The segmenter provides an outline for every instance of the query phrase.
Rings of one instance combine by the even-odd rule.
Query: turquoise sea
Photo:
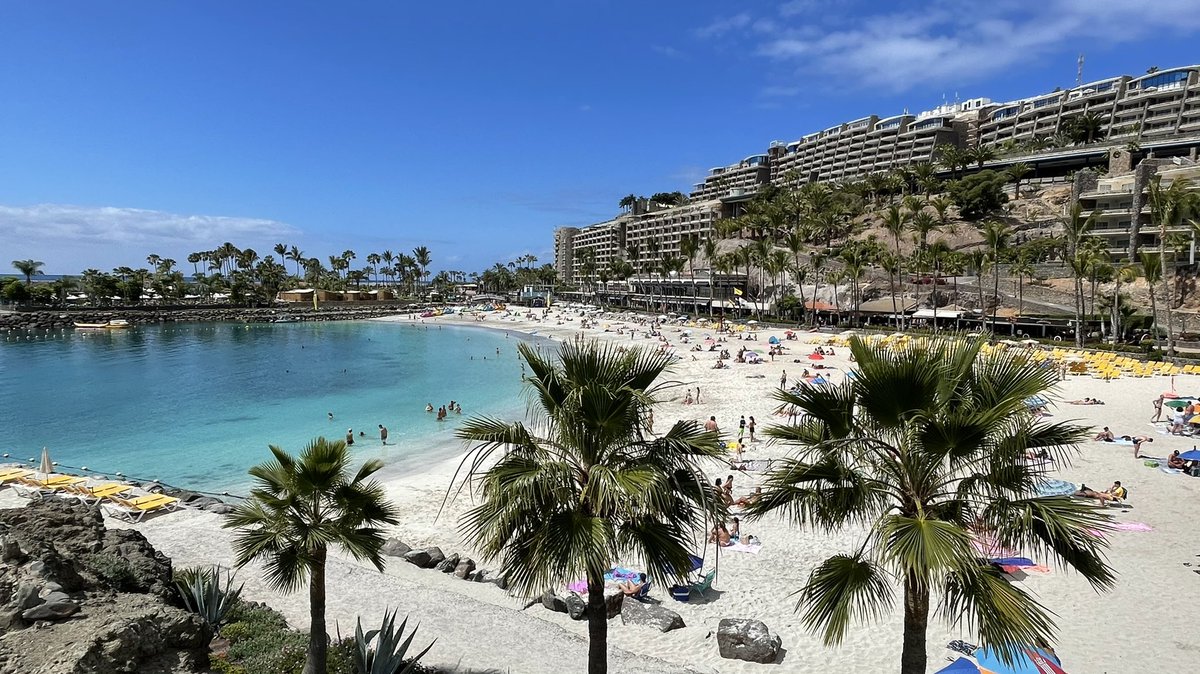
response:
[[[453,436],[454,427],[475,413],[517,418],[524,413],[516,335],[509,339],[504,332],[464,327],[362,321],[277,324],[177,324],[108,331],[9,332],[0,337],[0,452],[22,461],[38,456],[45,445],[56,462],[112,474],[116,472],[194,489],[245,492],[247,468],[269,458],[268,443],[296,452],[317,435],[341,440],[352,427],[357,457],[381,457],[395,471],[445,457],[464,448]],[[440,424],[424,405],[448,405],[451,400],[461,403],[464,412]],[[378,424],[389,429],[388,447],[380,445]]]

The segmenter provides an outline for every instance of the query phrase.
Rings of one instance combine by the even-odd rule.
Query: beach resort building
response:
[[[1119,261],[1135,261],[1139,251],[1158,252],[1159,245],[1160,229],[1153,221],[1150,194],[1151,183],[1156,179],[1164,189],[1179,179],[1186,179],[1192,190],[1200,191],[1200,163],[1186,158],[1177,157],[1169,159],[1149,159],[1142,162],[1135,169],[1113,175],[1101,176],[1092,171],[1082,171],[1074,177],[1073,198],[1078,201],[1084,215],[1094,214],[1094,224],[1090,233],[1104,240],[1113,259]],[[1183,236],[1188,242],[1183,252],[1172,259],[1177,265],[1194,264],[1196,259],[1196,240],[1194,227],[1185,222],[1167,227],[1167,235]]]
[[[981,168],[1003,169],[1020,161],[1033,169],[1025,183],[1068,183],[1090,173],[1083,169],[1104,167],[1113,178],[1092,177],[1075,186],[1075,198],[1083,197],[1085,208],[1099,208],[1103,214],[1097,233],[1109,240],[1115,256],[1129,256],[1154,238],[1142,226],[1150,214],[1141,197],[1154,170],[1171,171],[1162,161],[1178,159],[1177,169],[1196,159],[1200,141],[1200,64],[1162,69],[1152,68],[1142,76],[1121,75],[1002,103],[981,97],[947,103],[921,113],[862,117],[787,141],[772,141],[763,153],[753,154],[736,163],[714,168],[691,191],[689,204],[668,208],[640,202],[629,213],[587,227],[565,227],[555,230],[555,266],[564,282],[592,281],[612,260],[629,258],[637,276],[651,272],[666,255],[679,255],[679,238],[686,233],[708,239],[716,219],[733,215],[764,185],[794,186],[815,181],[848,181],[938,158],[938,145],[993,147],[997,156]],[[1087,142],[1067,142],[1065,135],[1086,117],[1089,128]],[[584,262],[592,261],[590,278],[579,277]],[[1120,176],[1132,172],[1135,185]]]

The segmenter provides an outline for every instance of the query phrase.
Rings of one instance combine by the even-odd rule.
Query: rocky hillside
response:
[[[168,674],[208,671],[208,646],[213,633],[204,621],[180,607],[172,583],[172,561],[155,550],[137,530],[106,530],[98,508],[56,499],[31,502],[28,507],[0,510],[0,674],[82,674],[89,673]]]

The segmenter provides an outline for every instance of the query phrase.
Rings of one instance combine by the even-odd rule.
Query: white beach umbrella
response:
[[[43,447],[39,468],[39,472],[40,472],[47,476],[53,472],[53,464],[50,458],[47,447]]]

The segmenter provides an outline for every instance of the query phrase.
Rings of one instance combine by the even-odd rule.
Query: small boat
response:
[[[76,329],[126,329],[133,326],[126,319],[114,319],[103,323],[97,323],[75,322],[73,324]]]

